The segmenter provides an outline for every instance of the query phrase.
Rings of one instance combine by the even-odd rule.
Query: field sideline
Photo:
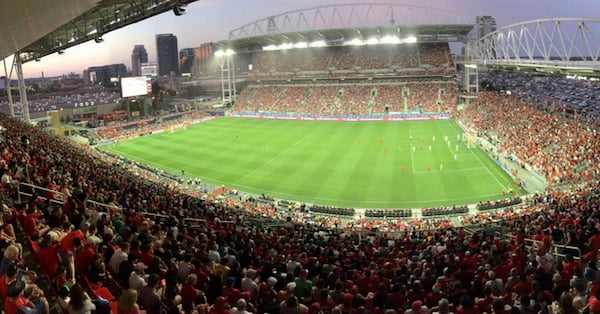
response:
[[[471,148],[457,139],[463,132],[454,120],[395,122],[357,122],[291,121],[233,118],[220,118],[189,127],[185,130],[137,138],[103,148],[128,158],[177,174],[184,168],[186,177],[197,177],[214,184],[222,184],[252,193],[261,193],[280,198],[330,205],[364,208],[414,208],[473,203],[484,200],[495,200],[503,198],[502,190],[512,186],[512,179],[478,148]]]

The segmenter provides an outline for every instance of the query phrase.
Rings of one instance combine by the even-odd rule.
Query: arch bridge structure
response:
[[[505,26],[485,36],[470,46],[470,62],[474,64],[552,74],[567,74],[587,76],[600,76],[600,19],[594,18],[549,18],[528,21]]]

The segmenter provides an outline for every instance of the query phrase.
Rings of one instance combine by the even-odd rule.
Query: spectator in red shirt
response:
[[[59,250],[59,243],[54,243],[49,235],[45,235],[42,241],[41,241],[39,250],[35,254],[35,259],[39,262],[41,266],[43,271],[50,277],[55,276],[60,263]]]
[[[25,288],[25,283],[19,280],[17,280],[8,287],[7,297],[4,302],[4,312],[7,314],[15,314],[19,312],[23,312],[27,313],[31,309],[36,309],[38,313],[49,313],[49,305],[41,290],[35,288],[30,297],[26,298],[22,295]]]
[[[198,290],[194,288],[196,284],[197,280],[197,275],[192,273],[193,274],[189,274],[185,282],[183,283],[180,295],[181,295],[182,300],[181,302],[185,304],[186,303],[195,303],[195,298],[199,295],[199,291]]]

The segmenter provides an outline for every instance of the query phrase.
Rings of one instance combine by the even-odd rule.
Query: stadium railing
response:
[[[35,185],[21,182],[17,187],[17,194],[19,204],[22,200],[21,195],[30,197],[35,196],[45,200],[49,200],[55,203],[64,204],[63,200],[56,199],[47,197],[49,195],[44,196],[38,194],[36,190],[40,190],[51,194],[52,195],[59,195],[64,197],[64,193],[58,191]],[[20,186],[30,189],[30,191],[25,191]]]

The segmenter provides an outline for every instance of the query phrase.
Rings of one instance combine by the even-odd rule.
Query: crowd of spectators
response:
[[[452,71],[453,65],[449,45],[445,43],[421,43],[416,45],[381,45],[349,46],[303,49],[297,49],[270,51],[265,51],[257,54],[257,61],[253,74],[270,73],[282,73],[328,71],[333,70],[344,71],[388,69],[397,68],[407,68],[411,69],[420,68],[425,72],[438,69],[448,69]]]
[[[164,115],[148,119],[121,122],[94,129],[94,134],[99,140],[121,139],[130,138],[136,136],[147,134],[161,130],[168,130],[174,127],[182,124],[186,122],[202,118],[207,116],[206,112],[196,111],[186,112]]]
[[[452,206],[447,206],[427,208],[423,208],[421,211],[422,216],[430,216],[449,215],[464,214],[468,213],[468,207],[465,205],[456,205]]]
[[[275,208],[252,206],[226,199],[204,201],[184,194],[175,187],[132,175],[131,169],[93,151],[45,133],[24,122],[0,114],[2,160],[5,170],[1,181],[3,258],[0,265],[0,287],[5,287],[4,310],[7,314],[17,313],[19,307],[36,307],[42,312],[48,312],[46,298],[39,289],[19,279],[22,249],[15,242],[33,249],[43,272],[50,278],[59,294],[70,297],[63,303],[69,312],[85,313],[107,306],[98,293],[101,288],[115,284],[111,300],[117,313],[220,313],[421,313],[600,313],[600,273],[596,265],[600,241],[600,187],[597,180],[583,181],[570,191],[548,191],[517,207],[463,218],[465,222],[484,223],[501,218],[510,240],[454,227],[448,219],[356,219],[345,225],[318,224],[315,217],[305,213],[286,212],[287,226],[274,228],[248,223],[248,215],[281,215]],[[580,141],[584,148],[597,147],[588,136],[574,121],[563,120],[548,113],[540,113],[524,102],[518,111],[512,111],[509,102],[502,106],[512,114],[503,116],[481,102],[467,115],[477,127],[487,124],[486,110],[503,125],[522,123],[521,134],[508,133],[516,139],[531,136],[545,140],[547,129],[536,125],[539,113],[559,132],[566,132],[564,128],[579,128],[555,142],[557,149],[571,149],[571,141]],[[19,182],[50,188],[61,193],[30,190],[34,196],[15,203]],[[574,259],[571,251],[560,259],[550,253],[552,244],[564,244],[582,251],[581,259]],[[32,243],[16,238],[13,229],[19,224]],[[88,199],[109,205],[109,209],[92,205]],[[525,239],[537,240],[537,247],[527,247]],[[518,120],[516,113],[530,119],[531,124]],[[204,222],[192,225],[185,223],[190,219]],[[31,138],[27,143],[20,141],[25,134]],[[493,100],[489,94],[481,99]]]
[[[592,124],[585,120],[579,120],[571,116],[566,116],[560,111],[534,101],[527,101],[517,96],[500,93],[489,92],[480,94],[476,101],[465,110],[462,114],[465,121],[483,136],[487,136],[490,140],[495,141],[500,153],[523,164],[528,165],[546,177],[549,188],[567,185],[579,184],[600,179],[600,141],[598,141],[597,125]]]
[[[406,97],[406,109],[410,112],[437,112],[452,113],[456,111],[457,86],[455,82],[438,80],[433,81],[425,80],[424,81],[396,82],[361,84],[323,84],[297,85],[293,84],[283,85],[251,85],[242,91],[232,110],[239,112],[265,112],[311,114],[354,115],[382,114],[405,111],[404,101]]]
[[[497,71],[493,72],[481,72],[480,77],[481,81],[492,83],[495,88],[506,90],[519,94],[523,97],[540,102],[552,104],[557,110],[572,111],[576,112],[580,117],[579,119],[585,118],[600,121],[600,85],[598,81],[554,76],[537,75],[523,72],[505,71]]]

